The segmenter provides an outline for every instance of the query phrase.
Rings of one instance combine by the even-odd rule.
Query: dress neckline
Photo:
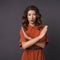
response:
[[[29,24],[27,25],[32,28],[37,27],[35,25],[33,26]]]

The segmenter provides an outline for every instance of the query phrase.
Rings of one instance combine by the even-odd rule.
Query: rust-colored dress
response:
[[[33,50],[29,49],[31,50],[25,49],[22,55],[21,60],[45,60],[45,56],[43,50],[44,49]],[[40,33],[42,29],[38,30],[36,26],[32,26],[28,24],[28,30],[26,32],[27,35],[33,38],[37,37]],[[19,48],[22,48],[22,44],[20,43],[25,42],[29,41],[24,37],[22,30],[20,28],[20,32],[19,35],[20,33],[20,38],[19,43],[20,41]],[[48,39],[46,34],[42,39],[39,40],[39,42],[43,42],[46,41],[44,42],[48,43]],[[28,48],[40,48],[34,44],[35,45],[33,45]],[[44,26],[43,25],[43,27],[44,27]],[[46,44],[46,45],[47,45],[48,44]]]

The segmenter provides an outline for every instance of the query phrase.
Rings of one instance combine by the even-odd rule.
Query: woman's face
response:
[[[29,10],[27,16],[29,23],[34,23],[36,19],[36,12],[33,10]]]

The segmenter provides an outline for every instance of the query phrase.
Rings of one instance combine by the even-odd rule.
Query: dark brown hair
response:
[[[36,6],[32,5],[31,5],[26,8],[22,17],[22,25],[25,30],[27,30],[27,27],[29,23],[27,17],[28,11],[30,10],[34,10],[36,13],[36,19],[35,24],[38,28],[39,30],[41,26],[42,27],[43,24],[41,18],[41,14],[39,12],[38,8]]]

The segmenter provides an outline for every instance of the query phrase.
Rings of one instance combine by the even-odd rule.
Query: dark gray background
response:
[[[0,60],[20,60],[20,59],[22,55],[23,50],[19,50],[18,46],[19,40],[19,31],[21,24],[22,19],[21,18],[26,7],[32,4],[38,7],[40,12],[41,12],[42,16],[42,21],[46,24],[48,25],[48,37],[49,43],[47,47],[43,49],[45,50],[44,51],[46,58],[46,60],[60,60],[60,46],[59,48],[60,44],[60,26],[59,28],[60,22],[60,3],[59,5],[60,1],[58,0],[0,0]]]

